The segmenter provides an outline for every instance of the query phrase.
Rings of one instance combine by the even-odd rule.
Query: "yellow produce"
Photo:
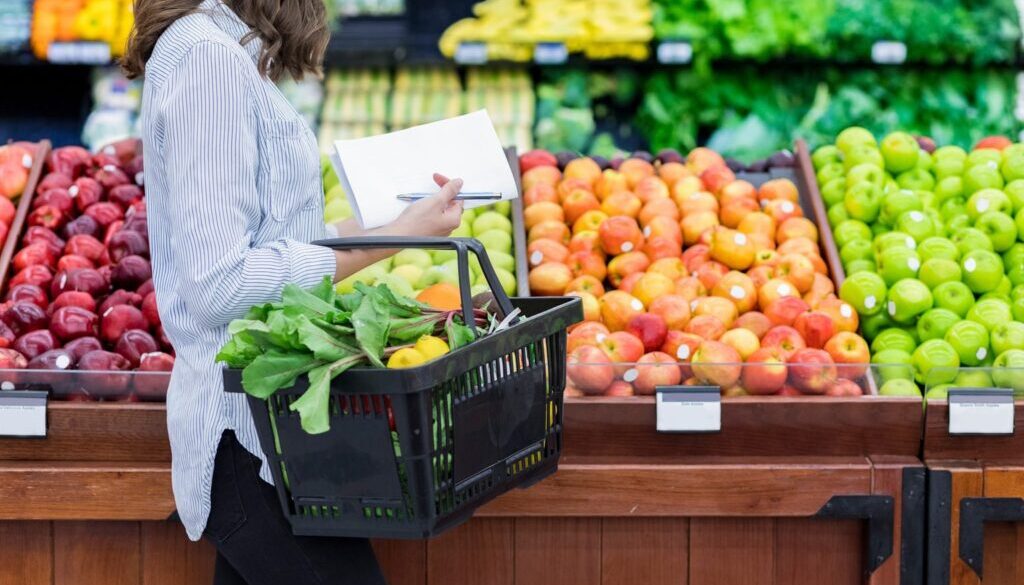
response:
[[[421,353],[413,348],[404,348],[395,352],[389,359],[386,365],[391,369],[401,369],[415,367],[425,363],[428,359]]]
[[[449,346],[444,340],[438,337],[428,335],[419,338],[415,345],[415,349],[424,356],[427,361],[435,359],[449,352]]]

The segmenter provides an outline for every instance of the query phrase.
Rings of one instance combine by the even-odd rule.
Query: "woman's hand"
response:
[[[463,209],[463,202],[456,199],[464,183],[460,178],[450,180],[442,175],[434,173],[433,179],[441,189],[436,195],[411,203],[386,231],[393,235],[424,236],[447,236],[460,225]]]

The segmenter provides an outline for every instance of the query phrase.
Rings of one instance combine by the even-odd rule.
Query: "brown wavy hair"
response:
[[[324,0],[222,0],[253,31],[241,40],[243,44],[259,37],[263,44],[257,65],[261,74],[276,82],[286,72],[298,80],[306,74],[322,77],[322,60],[329,38]],[[145,65],[162,33],[178,19],[197,11],[202,0],[134,0],[134,13],[135,21],[121,65],[128,78],[135,78],[144,74]]]

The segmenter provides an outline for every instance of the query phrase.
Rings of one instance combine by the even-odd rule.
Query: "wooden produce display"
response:
[[[1014,433],[1001,436],[963,436],[949,434],[950,406],[946,400],[928,399],[924,443],[924,459],[928,469],[928,583],[952,585],[1020,583],[1024,577],[1024,440],[1019,429],[1024,428],[1024,401],[1018,400],[1014,403]]]

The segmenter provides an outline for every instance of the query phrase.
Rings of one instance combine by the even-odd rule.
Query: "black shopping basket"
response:
[[[297,535],[415,538],[434,536],[469,519],[476,508],[514,487],[527,487],[556,471],[561,450],[563,394],[565,385],[566,329],[583,318],[579,298],[507,298],[480,242],[471,239],[375,237],[334,239],[317,243],[335,249],[394,249],[411,247],[456,250],[463,314],[473,324],[468,251],[475,253],[501,313],[509,314],[517,308],[523,316],[508,327],[421,366],[408,369],[355,368],[340,375],[331,384],[330,431],[312,436],[301,429],[299,416],[288,407],[305,392],[309,382],[303,375],[292,388],[279,390],[266,401],[249,396],[250,407],[284,512]],[[242,393],[241,370],[224,370],[225,391]]]

